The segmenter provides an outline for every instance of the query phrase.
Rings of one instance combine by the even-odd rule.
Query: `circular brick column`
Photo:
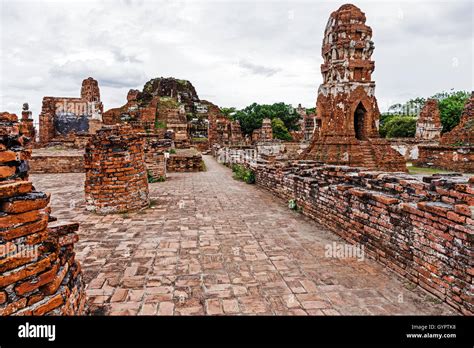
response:
[[[113,126],[104,126],[93,135],[86,147],[85,158],[85,168],[86,172],[85,189],[86,209],[101,214],[120,213],[142,209],[149,205],[149,194],[146,168],[144,158],[144,145],[143,138],[136,134],[129,125],[117,125]]]

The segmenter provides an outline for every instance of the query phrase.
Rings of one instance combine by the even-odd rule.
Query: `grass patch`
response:
[[[288,208],[297,212],[302,212],[302,208],[301,207],[297,205],[297,203],[295,199],[290,199],[288,202]]]
[[[207,168],[204,161],[202,159],[200,166],[200,171],[207,171]]]
[[[151,183],[162,182],[166,181],[166,178],[162,176],[160,176],[157,178],[155,178],[152,174],[150,170],[148,170],[147,173],[147,177],[148,183]]]
[[[251,170],[246,168],[242,165],[237,164],[233,164],[232,166],[233,176],[234,179],[243,181],[247,183],[248,184],[254,184],[255,182],[255,173]]]
[[[419,167],[408,164],[407,167],[410,175],[411,174],[425,174],[429,175],[434,174],[441,174],[452,173],[452,171],[449,171],[437,168],[431,168]]]
[[[155,120],[154,127],[156,129],[163,129],[167,128],[167,126],[166,122],[163,121]]]

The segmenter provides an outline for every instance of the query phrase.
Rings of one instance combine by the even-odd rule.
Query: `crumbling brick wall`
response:
[[[466,102],[458,125],[449,132],[442,135],[439,146],[420,146],[418,159],[415,163],[417,166],[442,168],[444,169],[470,173],[474,173],[474,91]]]
[[[150,134],[140,134],[145,140],[144,146],[145,162],[147,173],[148,178],[155,180],[164,180],[166,177],[166,172],[167,160],[164,152],[169,152],[172,146],[172,141],[169,139],[163,139],[160,135]]]
[[[132,131],[132,127],[128,125],[117,125],[115,126],[105,126],[92,136],[85,150],[84,163],[86,172],[85,189],[86,209],[101,214],[118,213],[142,209],[149,205],[149,194],[146,168],[144,158],[144,138]]]
[[[79,315],[85,313],[85,293],[80,264],[75,259],[74,244],[78,239],[78,224],[58,223],[48,223],[55,219],[50,216],[49,195],[35,190],[28,178],[28,160],[32,151],[26,147],[28,139],[20,133],[16,115],[3,113],[0,116],[0,315]]]
[[[357,168],[322,165],[312,161],[275,162],[271,163],[260,162],[251,166],[256,174],[256,183],[283,198],[294,199],[304,213],[351,243],[361,243],[367,253],[381,263],[420,286],[465,314],[474,314],[474,301],[472,295],[473,260],[472,255],[472,236],[474,232],[474,177],[469,180],[461,176],[439,176],[425,177],[421,180],[411,175],[361,171]]]
[[[196,172],[204,170],[202,156],[201,154],[193,149],[187,150],[181,150],[174,154],[170,154],[169,158],[167,160],[166,164],[168,172]]]
[[[418,147],[418,157],[414,163],[416,166],[425,167],[431,167],[468,173],[474,173],[474,146],[448,146],[427,145]]]

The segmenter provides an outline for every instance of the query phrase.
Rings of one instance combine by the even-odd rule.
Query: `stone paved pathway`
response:
[[[252,314],[304,315],[373,314],[454,314],[451,309],[371,260],[359,261],[353,258],[339,259],[325,257],[325,246],[334,242],[339,243],[343,241],[314,222],[287,208],[286,203],[260,188],[233,180],[229,169],[216,163],[212,157],[204,156],[208,172],[194,173],[171,173],[167,182],[150,184],[152,207],[142,212],[117,215],[99,216],[85,212],[83,197],[84,174],[31,175],[36,188],[52,193],[53,215],[59,218],[81,222],[80,241],[76,244],[77,256],[82,263],[91,310],[95,314],[129,315]]]

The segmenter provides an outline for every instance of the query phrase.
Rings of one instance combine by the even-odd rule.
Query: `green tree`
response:
[[[235,114],[236,110],[236,108],[234,107],[222,107],[224,108],[220,108],[221,113],[226,117],[232,119],[234,114]]]
[[[317,113],[316,112],[316,108],[314,107],[310,108],[306,108],[306,114],[308,115]]]
[[[385,118],[385,122],[381,125],[380,130],[380,135],[388,138],[407,137],[414,137],[416,130],[416,117],[411,116],[395,115],[391,115]]]
[[[288,131],[299,130],[299,124],[300,116],[291,105],[288,104],[282,103],[275,103],[271,105],[254,103],[242,109],[237,111],[233,114],[233,118],[240,121],[241,128],[244,133],[249,135],[256,129],[262,127],[262,120],[265,118],[273,119],[278,118],[283,122]]]
[[[467,91],[455,91],[451,92],[444,92],[435,94],[432,98],[437,99],[439,107],[441,122],[443,127],[442,132],[448,132],[451,130],[459,123],[461,114],[465,103],[470,95]]]
[[[272,127],[273,137],[274,139],[278,139],[286,141],[291,141],[292,137],[284,123],[280,118],[273,118],[271,123]]]

